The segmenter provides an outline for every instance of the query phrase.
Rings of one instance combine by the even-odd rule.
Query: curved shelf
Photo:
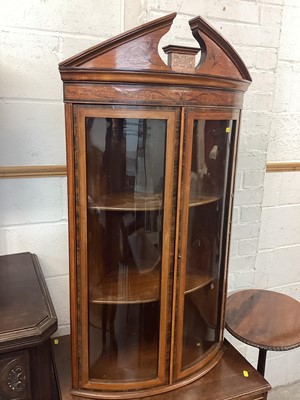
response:
[[[108,195],[102,197],[100,201],[96,202],[92,200],[89,201],[89,209],[99,211],[103,210],[120,211],[150,211],[159,210],[163,208],[163,200],[161,195],[150,195],[140,194],[132,192],[133,193],[112,193]]]
[[[101,201],[95,202],[90,199],[88,208],[91,210],[95,210],[99,211],[104,210],[109,211],[148,211],[161,210],[163,207],[163,201],[161,195],[145,195],[134,193],[114,193],[102,197]],[[190,199],[189,203],[189,207],[194,207],[212,203],[217,201],[221,199],[221,196],[199,196],[199,197]]]
[[[221,199],[221,196],[200,196],[196,198],[192,197],[189,202],[189,207],[194,207],[212,203],[217,201]]]
[[[186,275],[185,282],[185,294],[188,294],[193,292],[209,284],[213,281],[213,277],[206,271],[203,271],[199,269],[195,268],[189,268],[189,269]]]
[[[122,267],[118,270],[116,269],[112,271],[96,286],[90,291],[90,303],[97,304],[118,304],[145,303],[159,301],[160,295],[160,266],[156,267],[152,270],[144,273],[139,272],[135,265],[130,265],[126,267]],[[213,277],[206,272],[198,269],[190,269],[186,276],[185,282],[185,295],[199,289],[207,285],[213,281]]]
[[[117,304],[140,303],[145,303],[157,301],[159,300],[160,292],[160,268],[156,268],[145,273],[140,273],[134,264],[127,267],[122,267],[118,270],[116,269],[112,271],[91,291],[90,298],[90,302],[95,304]]]

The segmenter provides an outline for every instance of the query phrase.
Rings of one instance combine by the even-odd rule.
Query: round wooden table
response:
[[[293,349],[300,346],[300,303],[294,299],[286,295],[271,291],[251,289],[234,293],[227,299],[226,318],[226,327],[229,332],[238,339],[249,345],[259,348],[259,353],[257,369],[264,377],[266,358],[266,354],[268,350],[277,351],[283,351]]]

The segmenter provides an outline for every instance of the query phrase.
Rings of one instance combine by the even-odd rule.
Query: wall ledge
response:
[[[300,161],[295,161],[291,162],[268,162],[266,165],[266,172],[285,172],[296,171],[300,171]]]
[[[36,165],[34,166],[0,166],[0,178],[23,178],[42,177],[67,176],[67,169],[65,165]]]

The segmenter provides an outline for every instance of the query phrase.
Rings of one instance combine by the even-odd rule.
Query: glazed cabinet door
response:
[[[77,272],[80,283],[78,290],[80,297],[78,304],[80,316],[78,347],[79,369],[79,385],[84,388],[111,391],[138,389],[164,384],[167,379],[167,332],[170,261],[171,231],[173,207],[172,200],[174,167],[176,110],[169,109],[77,106],[74,114],[77,145],[76,154],[78,165],[77,187],[78,191],[77,211],[79,224],[77,228],[78,260]]]
[[[194,372],[204,371],[206,366],[211,366],[217,362],[222,353],[221,346],[223,331],[223,314],[226,270],[228,251],[228,239],[227,235],[231,210],[232,176],[235,148],[235,140],[239,116],[239,112],[228,110],[223,111],[188,109],[184,111],[184,123],[181,158],[180,162],[182,166],[178,197],[178,213],[179,227],[177,231],[178,254],[177,269],[178,283],[176,319],[174,368],[175,379],[182,379]]]

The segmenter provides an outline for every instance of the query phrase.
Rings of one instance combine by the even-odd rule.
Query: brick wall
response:
[[[65,164],[64,112],[62,100],[62,84],[58,70],[58,63],[71,56],[124,30],[123,3],[118,0],[101,1],[93,0],[58,1],[12,0],[0,3],[1,47],[1,66],[0,70],[1,88],[0,111],[1,115],[0,152],[0,165],[24,165]],[[58,315],[60,335],[69,332],[67,208],[66,178],[54,178],[0,179],[0,250],[1,254],[29,251],[38,255]]]
[[[297,0],[134,0],[128,1],[108,0],[64,1],[11,0],[0,4],[1,42],[2,51],[0,75],[1,83],[1,130],[0,165],[64,164],[65,154],[62,87],[57,67],[59,62],[107,38],[150,20],[177,11],[178,15],[171,30],[162,40],[162,46],[170,43],[195,45],[186,21],[199,14],[205,18],[229,40],[244,59],[253,78],[253,83],[246,95],[240,139],[229,278],[229,290],[254,287],[273,288],[299,298],[300,225],[299,173],[264,174],[266,160],[300,160],[299,110],[300,62],[298,39],[299,4]],[[0,179],[0,254],[30,250],[38,255],[58,314],[61,334],[69,330],[66,178]],[[267,368],[267,376],[273,386],[299,379],[299,351],[269,355]],[[256,351],[235,341],[235,345],[254,363]],[[284,374],[280,365],[283,361],[287,367]],[[277,223],[270,225],[270,220]]]
[[[261,226],[255,272],[255,287],[268,288],[292,296],[300,302],[300,171],[295,172],[267,173],[265,177],[263,203],[261,219]],[[276,80],[272,111],[272,120],[268,144],[267,161],[300,161],[300,48],[298,40],[299,34],[300,4],[299,0],[286,0],[282,15],[281,34],[278,52],[278,61],[276,73]],[[267,365],[267,378],[276,384],[284,384],[300,379],[300,348],[290,352],[269,353]]]

